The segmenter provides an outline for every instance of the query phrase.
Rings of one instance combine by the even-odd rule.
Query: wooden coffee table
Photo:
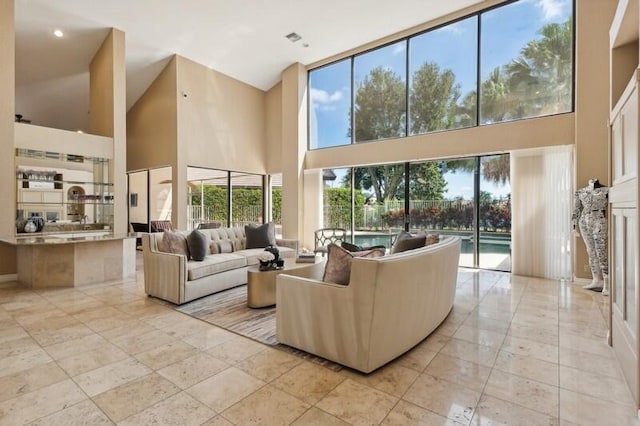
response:
[[[295,258],[286,258],[283,269],[264,271],[260,271],[258,266],[249,266],[247,274],[247,306],[251,308],[260,308],[275,305],[276,301],[276,279],[279,274],[284,273],[297,276],[310,278],[323,271],[325,264],[325,259],[317,255],[314,263],[296,263]]]

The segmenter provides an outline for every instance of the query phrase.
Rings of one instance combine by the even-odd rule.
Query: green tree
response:
[[[509,89],[513,96],[518,99],[523,106],[522,110],[518,112],[518,118],[534,115],[559,113],[567,111],[571,108],[572,78],[572,68],[573,23],[571,17],[563,23],[551,23],[543,26],[539,32],[542,37],[528,42],[520,52],[520,56],[505,66],[505,70],[509,80]]]
[[[391,70],[380,67],[376,67],[359,83],[356,91],[354,108],[355,114],[355,141],[357,142],[404,136],[405,132],[406,96],[405,82]]]
[[[460,127],[461,120],[457,117],[457,103],[460,96],[460,85],[456,83],[456,77],[452,70],[448,69],[441,70],[436,62],[426,62],[414,73],[409,97],[410,101],[411,134],[421,134],[434,131]]]
[[[421,163],[411,164],[410,169],[410,175],[411,179],[409,183],[409,191],[410,195],[413,199],[424,200],[440,200],[444,199],[444,194],[447,190],[446,188],[447,184],[442,175],[442,171],[440,165],[436,162],[425,162]]]
[[[488,78],[481,83],[480,92],[480,120],[482,124],[486,124],[504,121],[511,118],[510,115],[514,106],[509,93],[509,88],[510,84],[501,67],[497,67],[489,74]]]

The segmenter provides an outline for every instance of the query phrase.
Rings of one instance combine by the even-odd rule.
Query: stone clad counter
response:
[[[116,235],[105,232],[80,232],[76,233],[22,236],[1,240],[16,247],[18,281],[22,284],[33,288],[74,287],[135,278],[136,255],[134,234]]]

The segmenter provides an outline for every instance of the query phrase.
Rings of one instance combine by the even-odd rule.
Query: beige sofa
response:
[[[203,261],[188,260],[184,255],[161,252],[163,233],[154,233],[142,234],[145,289],[147,294],[176,304],[181,304],[217,292],[236,286],[247,283],[247,268],[259,263],[258,256],[264,252],[264,248],[246,249],[246,238],[244,228],[221,228],[199,230],[207,237],[208,245],[213,241],[228,241],[235,251],[229,253],[208,254]],[[298,240],[282,239],[275,239],[282,258],[295,257],[298,249]],[[176,231],[187,235],[188,231]]]
[[[403,354],[425,338],[444,320],[452,308],[454,301],[461,242],[459,237],[443,237],[439,243],[409,251],[378,258],[353,258],[349,285],[345,286],[323,282],[318,279],[308,279],[281,274],[277,277],[276,298],[276,328],[278,341],[366,373],[370,372]]]

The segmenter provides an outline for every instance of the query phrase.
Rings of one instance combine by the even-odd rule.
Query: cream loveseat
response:
[[[443,237],[439,243],[404,252],[377,258],[353,258],[349,284],[345,286],[326,282],[281,274],[277,277],[276,298],[276,327],[277,341],[366,373],[370,372],[403,354],[425,338],[444,320],[452,308],[454,301],[461,242],[459,237]]]
[[[208,253],[203,261],[188,260],[185,255],[162,252],[163,233],[142,234],[145,292],[149,295],[177,304],[181,304],[216,292],[247,283],[247,267],[258,264],[258,256],[264,252],[264,248],[246,249],[246,237],[244,228],[230,228],[205,229],[199,230],[206,236],[208,248],[211,242],[224,243],[229,247],[233,247],[233,253]],[[275,239],[282,258],[295,257],[297,253],[298,240]],[[187,235],[189,231],[175,231]]]

